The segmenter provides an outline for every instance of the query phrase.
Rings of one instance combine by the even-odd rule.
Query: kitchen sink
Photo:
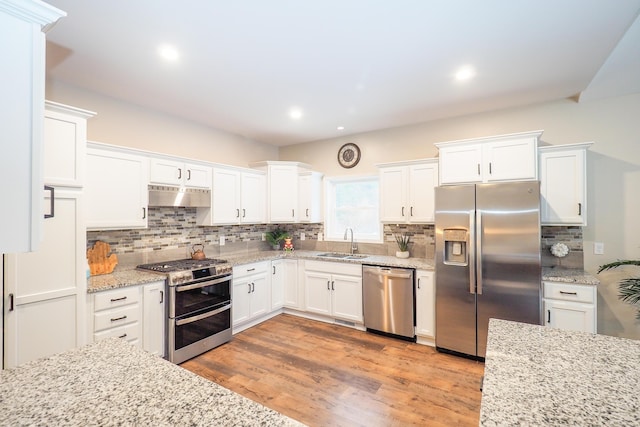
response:
[[[354,254],[334,253],[321,253],[316,256],[330,258],[342,259],[346,259],[351,260],[367,258],[367,255]]]

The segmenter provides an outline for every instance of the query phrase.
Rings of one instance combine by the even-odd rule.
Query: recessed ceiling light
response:
[[[338,125],[337,130],[341,131],[345,129],[345,127],[343,126],[339,126]]]
[[[289,113],[289,115],[292,119],[296,120],[300,119],[303,115],[302,111],[301,109],[296,107],[297,108],[292,108]]]
[[[456,80],[461,81],[469,80],[470,79],[474,77],[476,73],[473,67],[469,66],[464,66],[459,69],[458,70],[455,75]]]
[[[175,61],[179,58],[179,54],[176,48],[170,45],[166,44],[165,44],[158,47],[158,52],[161,57],[168,61]]]

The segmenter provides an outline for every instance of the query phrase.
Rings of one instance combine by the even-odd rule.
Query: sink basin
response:
[[[350,260],[358,259],[362,259],[368,257],[365,255],[355,254],[333,253],[321,253],[316,256],[329,258],[346,259],[352,259]]]

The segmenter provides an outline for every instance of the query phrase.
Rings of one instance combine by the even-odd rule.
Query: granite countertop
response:
[[[576,269],[552,267],[543,267],[542,272],[542,280],[549,281],[596,286],[600,284],[599,280],[587,273],[581,269]]]
[[[127,270],[117,270],[110,274],[91,276],[89,279],[87,286],[87,292],[91,293],[131,286],[166,280],[166,276],[161,273],[156,273],[132,269]]]
[[[581,332],[567,331],[548,327],[491,319],[489,323],[489,330],[480,419],[480,426],[532,425],[627,426],[640,425],[640,371],[637,367],[640,356],[640,341]]]
[[[148,353],[116,337],[0,372],[0,425],[45,425],[68,426],[98,425],[213,426],[302,426],[298,422],[169,362]]]

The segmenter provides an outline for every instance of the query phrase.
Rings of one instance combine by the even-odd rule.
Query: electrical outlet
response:
[[[322,241],[323,239],[323,233],[318,233],[318,237],[317,239],[318,241]]]
[[[300,235],[300,240],[306,240],[306,234],[303,232],[301,232]]]
[[[261,238],[262,241],[266,241],[266,233],[262,233]]]
[[[220,246],[224,246],[225,244],[226,239],[224,235],[220,235],[219,238],[219,244]]]
[[[594,254],[601,255],[605,254],[604,253],[604,243],[602,242],[594,242]]]

